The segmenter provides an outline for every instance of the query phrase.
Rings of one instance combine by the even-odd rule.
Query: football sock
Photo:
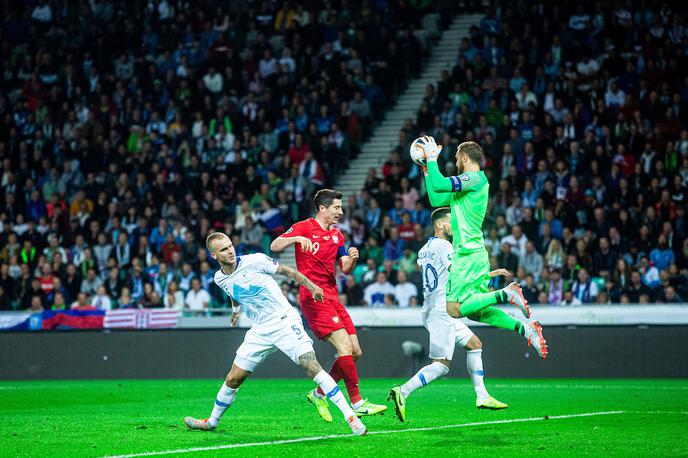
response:
[[[506,303],[507,297],[506,292],[502,290],[485,293],[475,294],[471,296],[466,300],[460,304],[460,312],[462,316],[468,316],[476,313],[486,308],[491,305],[501,303]]]
[[[407,381],[401,388],[401,393],[404,397],[408,397],[411,393],[438,378],[445,375],[449,372],[449,368],[443,364],[438,362],[434,362],[425,366],[419,370],[417,374]]]
[[[481,348],[476,350],[468,350],[466,356],[466,363],[469,374],[471,377],[477,397],[482,398],[490,397],[486,389],[484,383],[484,375],[482,359],[482,352]]]
[[[334,362],[332,367],[329,372],[329,374],[336,384],[343,378],[343,374],[340,367],[339,362],[339,356]],[[326,392],[321,389],[321,387],[318,387],[315,392],[315,395],[323,400],[326,396]]]
[[[313,379],[315,383],[317,383],[322,390],[327,393],[326,396],[337,406],[344,416],[347,419],[354,415],[352,410],[333,378],[328,373],[323,370],[317,374]]]
[[[360,407],[363,402],[359,390],[358,383],[359,381],[356,367],[352,355],[347,355],[338,357],[339,367],[346,386],[350,401],[354,409]]]
[[[237,389],[230,388],[224,382],[217,395],[212,412],[208,420],[208,424],[211,426],[217,426],[226,409],[233,403],[236,398]]]
[[[468,315],[468,318],[472,320],[488,324],[492,326],[505,329],[516,332],[524,336],[524,323],[512,317],[500,309],[495,307],[488,307],[477,313]],[[463,305],[461,307],[463,310]]]

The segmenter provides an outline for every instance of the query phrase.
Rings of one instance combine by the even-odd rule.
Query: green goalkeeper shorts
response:
[[[488,292],[490,266],[488,254],[486,250],[482,250],[466,254],[454,254],[452,258],[451,268],[448,277],[448,281],[446,291],[446,302],[457,302],[461,303],[468,299],[471,295],[475,294]]]

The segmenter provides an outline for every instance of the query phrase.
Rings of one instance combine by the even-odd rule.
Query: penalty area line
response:
[[[605,411],[574,414],[558,415],[543,417],[531,417],[456,424],[393,430],[371,431],[366,434],[370,436],[376,435],[395,434],[473,427],[540,421],[586,417],[610,415],[619,415],[629,412],[618,409],[617,411]],[[240,448],[266,446],[319,441],[331,439],[352,438],[353,434],[335,434],[329,435],[305,437],[281,440],[258,442],[229,444],[213,446],[136,453],[130,454],[106,456],[105,458],[128,458],[167,455]]]

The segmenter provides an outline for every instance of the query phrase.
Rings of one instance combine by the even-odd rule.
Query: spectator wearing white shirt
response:
[[[201,312],[208,309],[210,301],[210,295],[206,290],[202,289],[200,279],[194,277],[191,283],[191,288],[186,295],[185,301],[185,305],[188,310],[195,312]]]
[[[178,288],[178,283],[174,280],[168,284],[167,292],[164,295],[163,301],[165,308],[175,309],[176,310],[182,310],[185,304],[184,295]]]
[[[566,290],[568,291],[565,291],[564,295],[560,304],[553,304],[556,305],[562,305],[566,306],[573,305],[573,306],[582,305],[582,303],[580,299],[574,296],[573,292],[570,290]]]
[[[399,307],[403,308],[411,306],[411,299],[414,297],[418,298],[418,290],[415,284],[412,283],[407,280],[407,276],[405,271],[399,270],[397,274],[397,284],[394,288],[394,295]]]
[[[367,306],[372,307],[385,307],[385,296],[395,294],[395,288],[391,283],[387,281],[387,276],[385,272],[377,272],[377,281],[367,286],[364,291],[364,301]]]
[[[597,73],[600,68],[598,62],[590,56],[583,59],[577,64],[576,69],[578,74],[584,77],[589,77]]]
[[[508,225],[512,226],[520,224],[523,219],[524,215],[524,209],[522,204],[522,200],[521,196],[516,196],[512,205],[507,208],[506,213],[506,221]]]
[[[50,5],[47,1],[42,1],[33,9],[31,17],[35,20],[42,23],[48,23],[52,21],[52,9]]]
[[[214,67],[209,67],[208,72],[203,77],[203,82],[205,86],[208,90],[214,94],[217,94],[221,92],[223,88],[223,79],[221,75],[216,71]]]
[[[290,73],[292,74],[295,72],[296,68],[295,60],[291,57],[291,50],[286,47],[282,51],[282,55],[279,61],[279,64]]]
[[[608,107],[623,107],[625,102],[625,94],[623,90],[619,89],[616,81],[612,80],[605,95],[605,102]]]
[[[101,310],[111,310],[112,306],[112,302],[111,299],[107,293],[104,285],[100,285],[97,290],[97,294],[92,298],[91,303],[96,309]]]
[[[524,83],[521,88],[515,95],[518,105],[519,109],[523,110],[527,110],[531,102],[536,108],[538,105],[538,101],[536,95],[530,89],[528,84]]]
[[[531,274],[535,282],[539,282],[544,263],[543,256],[536,251],[533,241],[527,241],[524,255],[519,260],[519,265],[524,268],[527,274]]]
[[[154,111],[151,116],[151,119],[147,125],[146,130],[149,134],[154,131],[157,132],[160,136],[164,136],[167,131],[167,125],[164,121],[160,119],[159,113]]]
[[[266,48],[263,52],[263,58],[259,62],[259,71],[261,79],[265,80],[277,72],[277,66],[278,62],[271,54],[270,50]]]
[[[520,259],[523,257],[526,251],[526,246],[528,239],[526,235],[522,231],[520,225],[516,225],[512,227],[512,231],[510,235],[503,237],[501,241],[502,244],[506,243],[510,245],[513,251],[518,257]]]

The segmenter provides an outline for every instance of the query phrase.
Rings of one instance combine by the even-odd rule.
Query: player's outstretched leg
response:
[[[225,411],[232,405],[236,398],[237,392],[239,387],[251,373],[233,364],[232,368],[216,397],[215,402],[210,417],[206,419],[196,419],[189,416],[184,418],[184,422],[187,427],[192,430],[214,430],[218,425]]]
[[[517,332],[527,340],[529,345],[533,345],[540,357],[545,360],[547,354],[547,345],[545,340],[542,336],[542,327],[535,321],[529,324],[523,322],[512,317],[503,311],[495,307],[487,307],[479,312],[468,316],[469,319],[488,324],[492,326]],[[461,305],[462,310],[464,305]]]
[[[518,307],[526,318],[530,318],[530,311],[529,306],[522,293],[521,287],[516,281],[497,291],[473,294],[464,301],[459,304],[455,302],[447,302],[447,312],[453,317],[458,318],[462,316],[466,317],[477,313],[492,305],[509,303]]]
[[[313,351],[309,351],[299,357],[299,363],[306,371],[308,375],[313,377],[314,382],[318,384],[320,389],[325,392],[327,397],[339,408],[351,429],[353,434],[358,435],[365,435],[367,431],[366,427],[355,414],[347,402],[333,378],[326,372],[322,368],[318,362]],[[325,421],[333,421],[326,406],[328,419],[321,414]],[[315,389],[308,394],[314,394]]]
[[[507,300],[510,304],[518,307],[526,318],[530,318],[531,314],[528,302],[523,295],[522,290],[519,284],[515,282],[512,282],[501,291],[505,291],[507,296]]]
[[[436,361],[421,368],[416,374],[400,387],[396,387],[392,389],[388,398],[395,402],[396,414],[401,421],[405,421],[405,409],[406,399],[416,390],[425,386],[435,380],[445,375],[449,372],[448,361],[446,363]]]
[[[535,350],[542,359],[546,359],[548,352],[548,347],[542,331],[542,327],[538,321],[533,321],[524,326],[524,334],[523,334],[527,341],[529,346],[533,346]]]

